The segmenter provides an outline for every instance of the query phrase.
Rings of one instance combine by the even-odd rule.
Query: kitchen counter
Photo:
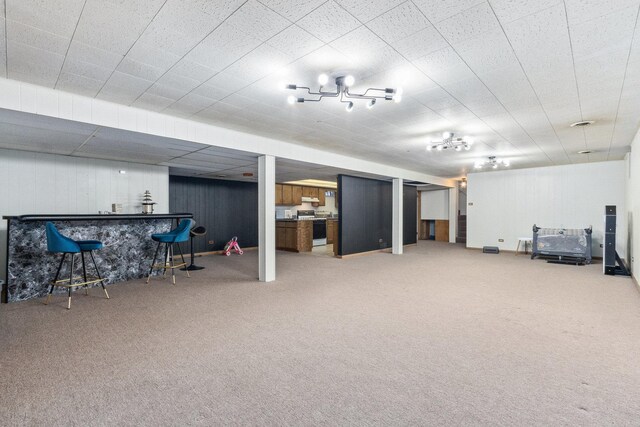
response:
[[[282,219],[284,220],[277,219],[276,222],[276,249],[297,252],[311,252],[313,245],[313,220]]]
[[[147,273],[155,250],[151,234],[170,231],[174,220],[194,217],[189,213],[177,213],[173,214],[126,214],[92,215],[37,215],[3,216],[7,221],[6,276],[7,280],[2,289],[2,302],[12,302],[45,296],[48,290],[48,285],[53,278],[61,255],[48,253],[45,226],[46,222],[53,222],[62,234],[76,240],[101,240],[105,247],[94,252],[97,265],[106,281],[106,285],[144,277]]]

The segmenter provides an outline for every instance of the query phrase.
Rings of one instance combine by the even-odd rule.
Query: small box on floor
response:
[[[484,246],[483,249],[483,253],[495,254],[499,254],[499,249],[498,247],[490,246]]]

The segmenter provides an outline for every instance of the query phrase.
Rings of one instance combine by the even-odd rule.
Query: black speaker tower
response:
[[[630,273],[619,256],[616,250],[616,206],[610,205],[605,207],[605,228],[604,243],[603,266],[604,275],[613,275],[630,276]]]

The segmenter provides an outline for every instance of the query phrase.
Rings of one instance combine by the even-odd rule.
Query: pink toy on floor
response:
[[[243,253],[242,249],[240,247],[237,242],[237,236],[235,236],[229,241],[228,241],[224,248],[224,253],[226,256],[230,256],[232,250],[234,250],[236,254],[242,255]]]

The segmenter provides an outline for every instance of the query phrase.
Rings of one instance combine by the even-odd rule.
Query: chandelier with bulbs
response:
[[[440,141],[432,141],[427,147],[427,151],[433,151],[431,150],[441,151],[445,150],[452,149],[456,151],[466,150],[470,150],[471,146],[473,142],[469,137],[460,138],[456,138],[452,132],[444,132],[442,136],[444,138]]]
[[[305,90],[307,94],[315,98],[297,97],[291,94],[288,98],[288,103],[292,104],[308,102],[318,102],[325,98],[338,98],[340,102],[346,104],[346,111],[351,112],[354,108],[354,102],[350,99],[359,100],[368,100],[366,107],[371,110],[376,104],[377,100],[393,101],[397,103],[401,101],[402,97],[402,88],[369,88],[363,93],[354,93],[349,90],[355,82],[354,77],[350,75],[344,76],[339,76],[335,78],[335,90],[331,91],[327,91],[323,90],[329,81],[329,76],[323,73],[318,77],[318,81],[320,88],[315,92],[308,87],[289,84],[285,87],[290,90]]]
[[[476,161],[475,166],[476,169],[481,169],[486,166],[490,166],[491,168],[496,169],[500,166],[509,167],[511,163],[505,159],[499,159],[494,156],[489,156],[486,160],[482,160]]]

